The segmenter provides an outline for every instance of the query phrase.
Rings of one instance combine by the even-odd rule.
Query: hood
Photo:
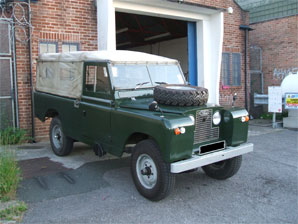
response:
[[[211,104],[209,104],[201,106],[168,106],[160,104],[158,104],[158,105],[162,111],[162,112],[166,113],[183,114],[187,114],[197,110],[211,107],[215,107],[217,105]],[[119,107],[124,108],[137,109],[141,110],[145,110],[149,111],[149,106],[152,101],[154,101],[154,99],[152,98],[138,98],[134,100],[128,100],[124,101],[119,104]]]

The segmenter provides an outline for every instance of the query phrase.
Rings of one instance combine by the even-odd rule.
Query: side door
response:
[[[80,108],[82,115],[82,122],[81,120],[82,128],[83,141],[91,145],[99,142],[108,153],[111,143],[111,111],[113,107],[113,103],[112,90],[108,70],[107,63],[89,62],[84,63],[83,94],[80,104]]]

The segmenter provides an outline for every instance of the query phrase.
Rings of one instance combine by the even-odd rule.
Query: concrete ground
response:
[[[49,143],[22,146],[17,152],[25,176],[18,191],[18,199],[26,201],[29,208],[23,219],[23,223],[241,223],[297,223],[298,218],[297,191],[298,131],[283,129],[273,129],[268,125],[256,122],[252,122],[249,129],[249,141],[255,144],[254,152],[243,156],[242,167],[236,176],[224,181],[218,181],[207,177],[201,169],[195,172],[177,175],[175,189],[169,197],[159,202],[152,202],[140,196],[134,186],[130,173],[129,158],[118,159],[108,156],[100,159],[94,155],[90,148],[81,144],[76,144],[74,151],[69,157],[56,157],[50,150]]]

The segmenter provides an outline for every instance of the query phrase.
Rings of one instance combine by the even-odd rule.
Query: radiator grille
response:
[[[200,110],[196,112],[196,120],[194,136],[194,144],[196,144],[208,141],[214,140],[219,138],[219,128],[217,127],[212,128],[212,111],[211,109],[207,109],[205,110]]]

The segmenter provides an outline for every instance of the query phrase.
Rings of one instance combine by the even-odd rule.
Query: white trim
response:
[[[121,12],[132,13],[136,14],[154,16],[174,19],[191,21],[202,20],[208,20],[209,15],[210,15],[215,13],[219,11],[201,7],[196,7],[183,4],[172,3],[168,1],[161,1],[155,0],[151,1],[137,0],[139,1],[127,0],[115,0],[113,5],[116,11]]]
[[[174,173],[180,173],[189,170],[204,166],[235,157],[248,153],[253,151],[253,144],[251,143],[244,143],[237,147],[228,147],[224,150],[199,156],[200,155],[194,155],[189,159],[171,163],[171,172]]]

